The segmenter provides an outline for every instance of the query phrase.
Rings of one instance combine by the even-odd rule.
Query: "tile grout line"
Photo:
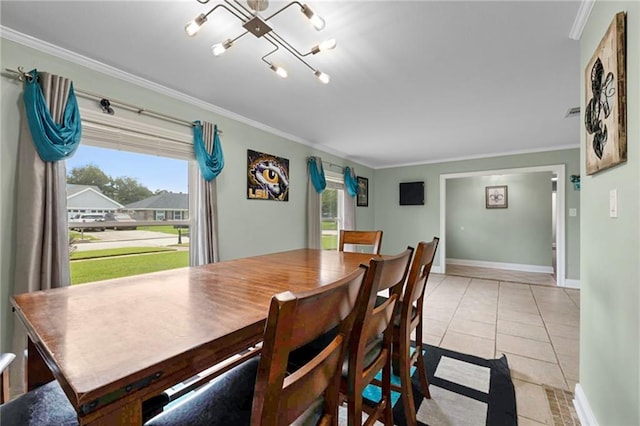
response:
[[[539,305],[538,300],[534,292],[530,288],[537,308],[539,312],[542,321],[554,354],[558,367],[562,373],[562,378],[566,386],[569,390],[569,386],[564,369],[562,367],[554,344],[551,338],[551,335],[548,328],[547,323],[545,320]]]
[[[455,309],[446,326],[445,332],[443,335],[440,343],[442,344],[444,340],[445,337],[449,331],[449,329],[450,325],[458,310],[468,290],[471,283],[472,279],[471,277],[465,277],[469,279],[468,280],[467,284],[460,298],[459,299]],[[454,332],[453,329],[452,332]]]

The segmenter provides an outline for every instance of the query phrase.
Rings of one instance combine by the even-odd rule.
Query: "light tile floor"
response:
[[[423,338],[426,343],[486,358],[497,358],[506,354],[515,388],[519,423],[525,425],[554,424],[542,384],[573,392],[578,379],[579,353],[579,310],[580,290],[502,281],[458,276],[431,274],[426,290]],[[524,276],[515,280],[527,280]]]

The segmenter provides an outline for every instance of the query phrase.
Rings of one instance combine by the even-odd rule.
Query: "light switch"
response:
[[[617,189],[611,189],[609,195],[609,216],[612,218],[617,218],[618,216],[618,204]]]
[[[577,215],[577,209],[575,208],[570,208],[569,211],[569,216],[572,217],[576,217]]]

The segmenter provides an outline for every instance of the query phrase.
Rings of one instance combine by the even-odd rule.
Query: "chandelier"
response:
[[[216,5],[206,13],[202,13],[186,24],[185,31],[189,37],[195,36],[207,20],[209,15],[218,8],[223,8],[241,21],[245,31],[233,39],[228,39],[211,47],[214,56],[218,56],[234,45],[237,40],[250,33],[269,42],[274,48],[261,58],[269,67],[273,71],[282,78],[286,78],[288,74],[284,68],[269,60],[268,57],[282,48],[287,51],[310,69],[321,82],[327,84],[330,80],[329,75],[311,66],[305,58],[323,51],[336,48],[336,39],[329,39],[312,47],[308,52],[302,53],[276,32],[274,28],[269,24],[269,20],[294,5],[300,7],[300,12],[312,23],[316,30],[321,31],[325,26],[325,21],[308,6],[297,1],[293,1],[265,18],[258,14],[267,9],[269,4],[268,0],[246,0],[247,7],[237,0],[224,0],[224,2]],[[210,0],[196,0],[202,4],[206,4]]]

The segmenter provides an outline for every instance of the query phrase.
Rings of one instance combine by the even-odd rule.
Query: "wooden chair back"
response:
[[[341,230],[339,238],[339,251],[344,251],[345,244],[362,245],[367,245],[372,246],[372,253],[376,254],[380,254],[381,243],[383,232],[382,230],[372,231],[363,231]]]
[[[399,297],[406,279],[413,249],[410,247],[398,255],[371,259],[369,266],[362,288],[363,293],[366,297],[358,307],[349,347],[349,362],[347,394],[350,423],[360,423],[362,410],[362,389],[372,382],[376,374],[383,369],[383,398],[370,416],[366,423],[384,415],[386,424],[392,423],[390,392],[391,356],[392,330],[393,316],[395,304]],[[389,289],[390,297],[376,307],[377,292]],[[371,356],[372,345],[382,336],[382,343],[379,351],[375,356]]]
[[[355,314],[358,299],[367,267],[362,265],[358,270],[336,282],[311,291],[295,294],[287,292],[276,295],[272,299],[266,326],[259,368],[256,381],[251,420],[252,425],[289,425],[323,396],[321,421],[337,425],[341,371]],[[312,341],[337,326],[339,332],[320,353],[291,375],[286,375],[289,352]]]
[[[420,242],[417,247],[414,258],[412,262],[406,287],[402,298],[403,302],[402,307],[402,318],[411,318],[412,307],[417,301],[417,312],[421,313],[427,281],[436,253],[439,241],[439,237],[434,237],[431,242]]]
[[[392,389],[401,392],[402,402],[407,424],[416,425],[415,407],[411,374],[411,367],[415,364],[418,371],[420,390],[425,398],[430,398],[429,383],[425,367],[423,353],[423,320],[422,322],[425,289],[438,245],[439,239],[435,236],[431,242],[420,242],[417,246],[399,308],[399,319],[394,319],[393,347],[392,352],[394,374],[400,376],[400,386],[393,385]],[[411,352],[411,332],[415,330],[416,351]]]

